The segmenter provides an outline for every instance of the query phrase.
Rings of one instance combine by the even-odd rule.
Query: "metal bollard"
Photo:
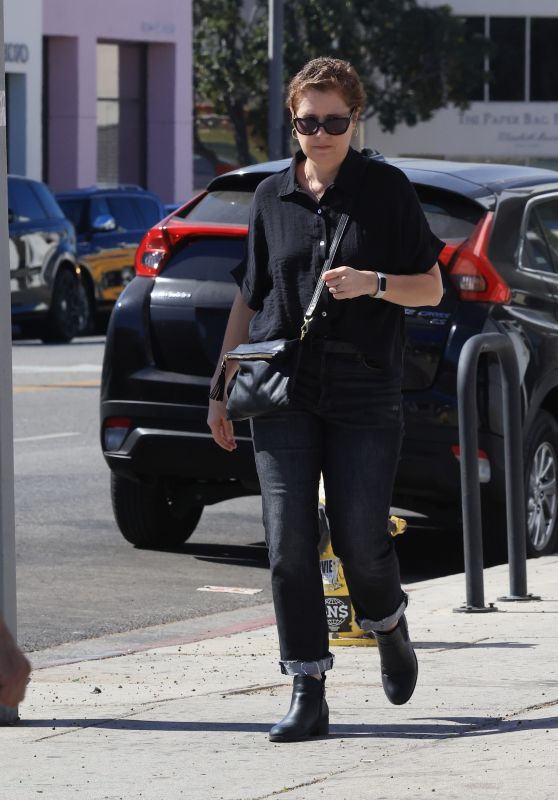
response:
[[[499,610],[492,603],[485,607],[484,596],[481,506],[478,466],[477,367],[480,353],[495,353],[498,357],[503,385],[503,402],[507,535],[510,584],[510,594],[497,599],[504,601],[527,601],[541,599],[527,592],[525,522],[521,405],[519,387],[519,374],[515,352],[511,341],[504,334],[480,334],[472,337],[465,343],[459,359],[457,381],[461,481],[463,514],[464,554],[466,586],[466,604],[454,611],[470,613],[490,612]]]

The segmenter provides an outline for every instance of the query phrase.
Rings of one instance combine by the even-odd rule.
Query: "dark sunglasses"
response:
[[[348,130],[354,110],[353,108],[348,117],[333,116],[326,118],[325,122],[319,122],[316,116],[298,117],[293,118],[293,124],[299,134],[310,136],[316,134],[321,126],[324,128],[325,132],[331,135],[342,135]]]

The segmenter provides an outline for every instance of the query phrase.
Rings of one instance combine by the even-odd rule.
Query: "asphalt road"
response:
[[[28,341],[16,341],[13,346],[15,474],[18,601],[18,637],[25,650],[35,650],[64,642],[179,620],[270,601],[268,566],[263,540],[259,497],[243,498],[206,508],[194,537],[176,552],[137,550],[123,539],[114,521],[109,497],[109,473],[102,456],[98,436],[98,400],[104,337],[95,337],[57,346]],[[426,540],[415,524],[406,536],[402,565],[404,582],[460,570],[459,548],[442,532],[436,532],[434,546],[426,547]],[[205,585],[258,589],[251,595],[197,591]],[[421,544],[409,548],[410,540]]]

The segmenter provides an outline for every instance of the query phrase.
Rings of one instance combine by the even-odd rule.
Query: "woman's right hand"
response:
[[[236,441],[234,435],[233,423],[227,418],[226,411],[226,401],[209,400],[209,408],[207,421],[212,433],[213,438],[218,445],[229,452],[234,451],[237,447]]]

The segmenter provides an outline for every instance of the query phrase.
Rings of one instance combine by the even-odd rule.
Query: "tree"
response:
[[[362,78],[368,96],[368,106],[362,114],[365,119],[376,115],[383,130],[392,131],[401,121],[411,125],[430,118],[435,111],[451,103],[465,109],[472,90],[478,81],[478,66],[487,46],[484,39],[470,40],[463,20],[452,15],[449,6],[425,7],[412,0],[286,0],[284,7],[284,48],[285,82],[310,59],[320,55],[329,55],[350,60]],[[235,128],[237,141],[247,146],[238,157],[248,156],[246,127],[249,123],[264,142],[267,128],[267,0],[255,0],[254,11],[248,20],[242,20],[240,0],[221,0],[209,3],[205,0],[193,0],[197,10],[195,68],[200,82],[196,94],[211,99],[225,109]],[[289,115],[286,111],[286,131],[290,128]]]
[[[436,110],[451,104],[466,109],[472,91],[478,82],[478,68],[489,45],[484,38],[472,39],[468,36],[465,21],[453,15],[449,6],[428,7],[419,6],[415,0],[357,0],[354,5],[359,31],[359,58],[355,64],[364,81],[369,103],[365,118],[377,115],[382,129],[392,131],[401,121],[411,125],[430,118]]]
[[[251,161],[247,128],[247,112],[250,106],[260,100],[260,95],[267,90],[267,17],[256,5],[249,16],[243,15],[244,3],[240,0],[194,0],[194,73],[195,103],[211,101],[217,114],[225,114],[233,125],[236,147],[240,163],[247,164]],[[215,164],[218,158],[200,141],[197,116],[194,114],[194,148],[196,153],[209,158]],[[264,83],[259,81],[262,74],[266,75]]]

